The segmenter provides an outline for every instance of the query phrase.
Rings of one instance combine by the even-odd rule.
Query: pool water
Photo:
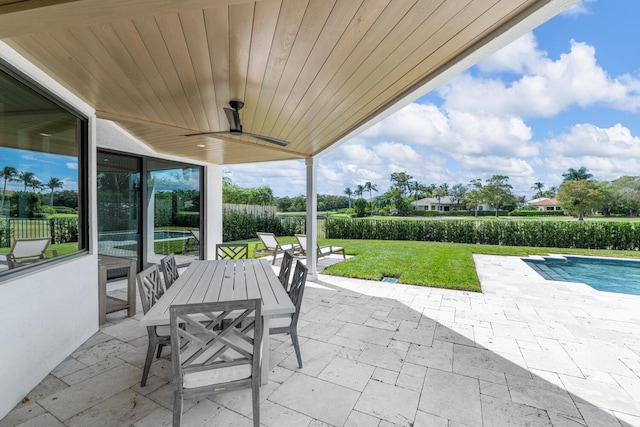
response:
[[[523,259],[526,263],[547,280],[574,282],[584,283],[597,290],[611,292],[636,295],[640,295],[640,261],[587,257],[566,256],[561,258],[544,258],[544,260],[532,259]]]
[[[114,241],[118,242],[127,241],[137,241],[139,236],[138,234],[132,233],[102,233],[98,235],[98,241]],[[166,230],[164,231],[154,231],[154,241],[158,241],[176,239],[185,239],[190,237],[193,235],[189,232],[177,231],[170,231]]]

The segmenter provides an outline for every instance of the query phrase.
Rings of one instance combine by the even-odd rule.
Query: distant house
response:
[[[420,199],[411,203],[417,210],[427,210],[440,211],[444,212],[459,209],[465,209],[465,205],[452,200],[449,196],[445,196],[439,199],[433,197]],[[478,206],[478,211],[491,210],[490,205],[486,204],[482,204]]]
[[[537,208],[537,210],[544,211],[562,210],[557,199],[555,198],[537,198],[539,199],[534,199],[528,202],[527,201],[527,205]]]

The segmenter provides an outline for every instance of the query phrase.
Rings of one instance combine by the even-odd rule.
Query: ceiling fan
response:
[[[242,101],[233,100],[229,102],[231,108],[223,108],[229,123],[230,131],[205,132],[183,135],[187,136],[214,135],[219,134],[246,135],[270,143],[282,146],[287,146],[289,142],[266,136],[243,132],[241,122],[240,123],[239,110],[243,109],[244,104]]]

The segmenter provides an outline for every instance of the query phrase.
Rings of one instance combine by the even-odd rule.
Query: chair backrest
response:
[[[261,299],[178,305],[170,306],[170,325],[174,390],[205,388],[211,392],[223,390],[227,387],[221,384],[233,384],[233,388],[238,388],[243,385],[250,386],[252,381],[259,381],[260,373],[260,351],[262,332]]]
[[[256,232],[257,235],[265,247],[266,248],[270,250],[274,250],[279,244],[276,237],[274,233]]]
[[[18,260],[21,258],[40,257],[44,257],[44,254],[50,242],[50,238],[28,238],[24,239],[15,239],[10,253]]]
[[[306,235],[304,234],[295,234],[295,236],[301,248],[302,252],[305,252],[306,254],[307,246],[307,242]]]
[[[137,274],[137,279],[139,291],[144,313],[146,314],[150,309],[163,294],[165,290],[160,279],[160,272],[158,266],[155,264]]]
[[[200,230],[198,229],[191,229],[190,231],[194,239],[198,242],[200,242]]]
[[[175,258],[175,254],[172,253],[161,259],[161,265],[163,273],[164,279],[164,285],[167,290],[179,276],[179,272],[177,266]]]
[[[226,260],[233,259],[248,259],[248,244],[216,244],[216,259]]]
[[[289,251],[284,251],[283,257],[278,277],[285,290],[288,291],[289,283],[289,279],[292,267],[293,261],[293,254]]]
[[[301,260],[298,260],[293,275],[291,286],[289,290],[289,296],[291,300],[296,308],[296,310],[293,316],[293,321],[297,325],[297,320],[299,315],[303,297],[308,270]]]

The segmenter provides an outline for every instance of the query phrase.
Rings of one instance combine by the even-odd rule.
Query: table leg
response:
[[[136,313],[136,285],[135,281],[136,275],[136,261],[131,261],[129,266],[128,277],[127,301],[128,305],[128,317],[133,317]]]
[[[262,354],[261,363],[261,385],[267,385],[269,381],[270,362],[269,353],[269,343],[270,339],[269,334],[269,316],[263,316],[263,324],[262,343],[261,356]]]
[[[98,284],[99,290],[98,294],[99,300],[99,325],[105,323],[106,319],[106,288],[107,274],[107,270],[105,265],[99,265],[99,271]]]

